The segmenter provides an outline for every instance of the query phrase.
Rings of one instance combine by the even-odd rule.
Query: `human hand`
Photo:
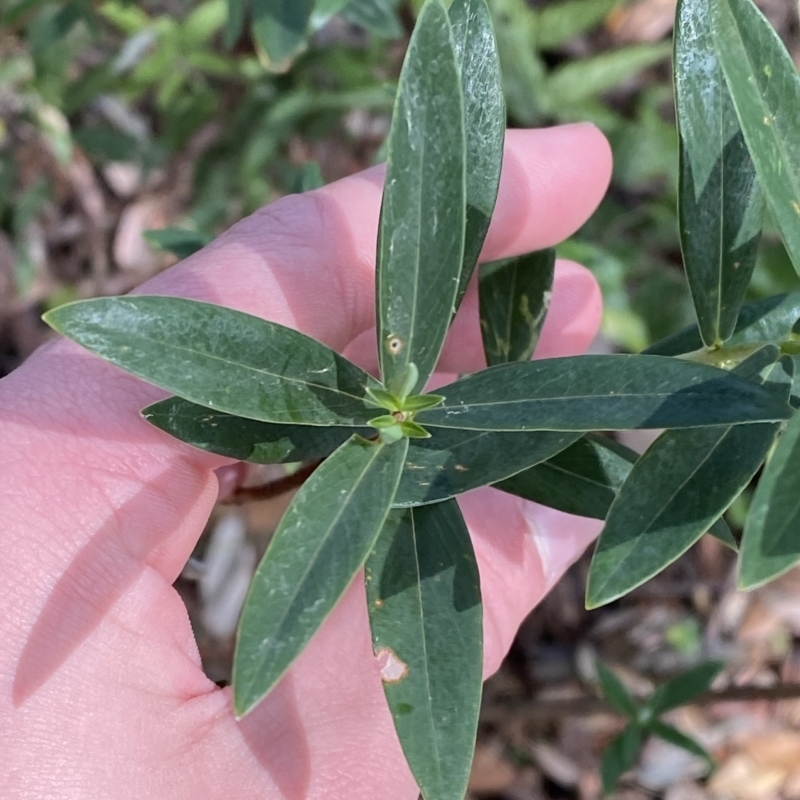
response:
[[[0,739],[4,744],[0,781],[8,798],[192,798],[332,798],[416,798],[417,791],[397,741],[371,646],[363,586],[356,580],[311,644],[268,698],[242,722],[233,718],[229,690],[219,689],[203,674],[184,605],[172,587],[202,530],[219,492],[216,471],[230,461],[186,447],[141,420],[139,410],[163,394],[62,339],[43,347],[0,385],[0,504],[4,543],[0,565]],[[374,369],[374,251],[383,170],[373,169],[304,195],[284,198],[236,225],[206,249],[148,282],[140,291],[184,296],[229,306],[297,328]],[[484,598],[485,675],[497,669],[521,621],[599,530],[598,522],[566,516],[488,488],[459,498],[474,540]],[[483,256],[488,261],[552,245],[577,229],[598,204],[610,176],[610,154],[603,136],[589,125],[508,133],[500,197]],[[589,272],[574,264],[558,263],[552,304],[537,351],[538,357],[582,353],[595,334],[600,318],[599,290]],[[473,285],[454,324],[439,367],[446,372],[468,372],[484,367]]]

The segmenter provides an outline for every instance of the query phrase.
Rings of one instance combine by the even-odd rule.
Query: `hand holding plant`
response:
[[[141,419],[140,410],[164,395],[64,341],[42,350],[0,385],[0,428],[6,551],[1,566],[0,596],[9,612],[0,621],[4,644],[0,657],[4,702],[0,730],[8,747],[2,773],[8,792],[42,794],[56,782],[82,798],[99,797],[397,797],[417,798],[417,790],[394,734],[372,648],[362,587],[355,583],[275,691],[243,721],[235,723],[229,690],[219,690],[202,675],[185,610],[171,585],[189,555],[216,497],[215,469],[232,462],[179,444]],[[377,168],[308,195],[284,199],[236,226],[210,247],[147,284],[142,291],[218,303],[299,329],[332,347],[351,353],[374,352],[374,330],[374,248],[383,172]],[[521,620],[598,530],[597,522],[570,518],[491,489],[466,497],[460,504],[473,538],[484,600],[484,674],[496,670]],[[482,258],[492,261],[551,246],[581,225],[604,193],[610,166],[607,144],[593,127],[576,126],[538,132],[508,132],[500,196]],[[598,289],[587,271],[563,262],[556,269],[553,298],[537,349],[548,358],[580,353],[594,336],[600,313]],[[484,366],[474,286],[467,294],[439,366],[448,373],[473,372]]]

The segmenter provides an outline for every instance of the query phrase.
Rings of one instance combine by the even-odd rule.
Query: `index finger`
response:
[[[145,284],[140,291],[178,295],[225,305],[299,329],[339,350],[374,324],[374,276],[377,227],[384,168],[377,167],[336,182],[314,192],[282,198],[232,227],[208,247]],[[499,199],[482,258],[492,260],[550,246],[574,232],[591,215],[605,192],[610,177],[611,157],[607,141],[593,125],[581,124],[544,129],[507,131]]]

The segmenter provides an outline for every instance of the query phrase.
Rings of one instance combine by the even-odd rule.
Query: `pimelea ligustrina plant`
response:
[[[237,714],[245,715],[273,688],[364,566],[375,654],[381,660],[386,695],[406,757],[426,800],[463,797],[472,756],[481,690],[482,620],[479,578],[469,536],[454,496],[486,484],[568,511],[607,519],[591,567],[586,602],[594,607],[620,596],[661,570],[707,531],[737,546],[721,515],[771,455],[756,493],[742,544],[740,581],[747,588],[780,573],[800,559],[799,423],[792,406],[800,292],[740,307],[753,270],[766,197],[793,261],[800,267],[800,82],[790,58],[751,0],[684,0],[678,7],[674,56],[681,155],[681,238],[699,326],[661,342],[645,354],[530,360],[546,312],[553,271],[552,251],[484,267],[480,277],[481,323],[489,368],[425,394],[447,332],[478,258],[495,204],[502,157],[504,112],[496,48],[485,0],[427,0],[419,16],[401,75],[388,146],[388,165],[379,230],[376,284],[378,380],[315,340],[286,327],[217,306],[166,297],[109,298],[71,304],[46,314],[48,323],[86,348],[176,395],[143,411],[150,421],[188,443],[225,455],[267,464],[322,459],[285,514],[255,576],[240,623],[234,666],[234,700]],[[632,428],[667,429],[641,459],[597,432]]]

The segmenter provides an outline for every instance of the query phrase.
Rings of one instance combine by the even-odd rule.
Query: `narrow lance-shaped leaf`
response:
[[[658,687],[648,700],[645,707],[655,716],[659,715],[688,703],[708,691],[716,678],[724,667],[724,663],[719,661],[707,661],[685,671]]]
[[[453,27],[456,55],[461,73],[464,98],[467,158],[466,165],[466,220],[463,264],[460,276],[456,307],[460,304],[478,260],[494,209],[498,192],[503,156],[506,114],[499,57],[491,16],[485,0],[455,0],[448,11]]]
[[[608,510],[638,457],[636,452],[612,440],[590,432],[555,456],[539,464],[494,484],[498,489],[570,514],[604,520]]]
[[[639,713],[639,707],[625,686],[612,670],[607,667],[601,662],[597,660],[596,667],[598,680],[604,697],[617,711],[632,719],[636,719]]]
[[[388,445],[368,442],[356,436],[350,439],[320,466],[305,483],[284,515],[256,572],[246,601],[238,631],[233,672],[234,707],[237,715],[245,715],[271,690],[328,616],[368,556],[389,513],[407,449],[407,439]]]
[[[774,29],[751,0],[710,0],[711,25],[717,57],[722,67],[747,145],[756,168],[760,182],[795,269],[800,272],[800,81],[795,64]]]
[[[612,503],[639,456],[636,452],[615,441],[593,433],[588,433],[552,458],[494,484],[497,488],[528,500],[574,515],[604,520]],[[738,551],[738,542],[721,516],[707,532],[734,551]]]
[[[149,382],[200,405],[247,418],[276,423],[344,426],[365,425],[374,414],[364,403],[365,388],[372,380],[366,373],[319,342],[289,328],[253,316],[218,306],[180,298],[137,296],[105,298],[68,304],[47,313],[43,318],[51,327],[103,358]]]
[[[719,345],[731,335],[755,264],[763,213],[763,197],[755,177],[755,173],[715,51],[707,0],[681,0],[678,6],[674,42],[674,61],[676,110],[680,139],[680,175],[679,208],[681,244],[686,272],[703,340],[708,347]]]
[[[406,464],[395,499],[395,506],[413,506],[436,502],[507,477],[551,457],[570,445],[581,434],[545,431],[523,432],[502,432],[449,429],[437,429],[432,438],[414,440],[410,445]]]
[[[541,360],[525,363],[502,364],[468,376],[438,390],[446,399],[439,407],[418,413],[417,421],[424,426],[480,430],[611,430],[642,428],[696,427],[787,419],[791,415],[788,404],[777,399],[762,387],[719,369],[683,360],[643,355],[600,355]]]
[[[601,761],[601,776],[604,794],[611,793],[620,777],[635,765],[641,748],[644,736],[644,730],[636,723],[630,722],[618,736],[613,739],[604,752]]]
[[[326,427],[302,425],[286,425],[256,421],[216,411],[176,397],[172,397],[149,406],[142,411],[142,416],[155,426],[186,443],[203,450],[238,460],[262,464],[290,463],[325,458],[356,433],[365,438],[374,437],[375,431],[370,428]]]
[[[242,34],[246,20],[249,4],[249,0],[227,0],[227,14],[225,27],[223,33],[223,44],[226,49],[232,48]]]
[[[466,147],[463,95],[450,22],[441,0],[429,0],[422,9],[408,48],[400,78],[388,143],[388,161],[379,229],[376,284],[378,350],[383,382],[387,385],[406,372],[409,364],[416,364],[419,374],[416,392],[422,389],[438,360],[454,306],[464,251],[465,215]]]
[[[744,529],[740,555],[738,584],[740,589],[752,589],[782,574],[800,562],[800,414],[795,413],[782,435],[761,477],[752,501]]]
[[[290,67],[294,57],[304,50],[306,46],[310,18],[314,5],[313,0],[251,0],[251,9],[252,31],[260,58],[265,67],[275,72],[284,72]]]
[[[476,735],[482,683],[482,610],[478,569],[468,531],[455,500],[421,508],[393,511],[366,565],[366,584],[374,650],[380,662],[385,693],[407,761],[426,800],[460,800],[465,796]]]
[[[769,343],[782,343],[792,337],[792,330],[800,315],[800,291],[764,298],[742,306],[733,334],[725,344],[724,350],[732,356],[744,357],[752,351]],[[650,346],[645,352],[647,354],[673,356],[695,352],[704,346],[697,327],[688,327]]]
[[[759,424],[665,432],[636,463],[611,507],[593,556],[587,581],[587,607],[594,608],[624,595],[666,567],[696,542],[747,485],[762,463],[778,431],[778,423]],[[778,398],[787,400],[791,383],[790,364],[783,362],[768,369],[766,381]],[[748,366],[746,362],[738,368],[746,375]]]
[[[548,249],[507,261],[489,265],[481,270],[479,288],[480,320],[484,349],[488,366],[515,361],[528,361],[533,355],[551,299],[555,264],[555,250]]]
[[[157,230],[149,230],[144,232],[144,238],[152,245],[164,251],[171,253],[181,259],[185,258],[200,250],[213,240],[210,235],[198,231],[176,228],[166,228]]]

